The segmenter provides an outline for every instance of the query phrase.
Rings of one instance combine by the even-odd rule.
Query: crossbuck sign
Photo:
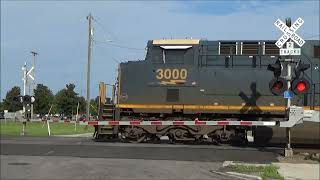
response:
[[[299,35],[295,33],[302,25],[304,22],[304,20],[303,19],[299,17],[291,26],[290,28],[282,21],[279,19],[278,18],[274,24],[277,27],[284,33],[278,40],[275,44],[280,48],[290,39],[292,39],[295,43],[301,47],[303,46],[305,42]]]

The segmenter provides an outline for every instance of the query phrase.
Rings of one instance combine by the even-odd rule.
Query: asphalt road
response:
[[[237,161],[259,163],[265,163],[276,162],[281,149],[277,148],[266,148],[258,149],[250,147],[217,146],[213,145],[182,145],[160,144],[142,144],[94,142],[89,138],[33,137],[1,137],[1,179],[107,179],[232,179],[236,179],[213,172],[218,171],[224,161]]]

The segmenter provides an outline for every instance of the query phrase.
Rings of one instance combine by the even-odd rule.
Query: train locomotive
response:
[[[118,138],[135,142],[158,141],[161,136],[168,136],[171,142],[190,139],[201,141],[208,138],[216,142],[225,142],[236,141],[247,142],[246,132],[255,127],[238,125],[228,126],[223,123],[213,126],[197,125],[197,122],[236,121],[242,122],[249,121],[285,121],[287,117],[286,104],[283,94],[287,87],[282,77],[286,75],[286,67],[283,62],[286,57],[279,56],[279,48],[275,45],[275,41],[268,40],[250,41],[239,40],[233,41],[215,41],[192,39],[162,39],[148,41],[145,60],[130,61],[119,64],[116,84],[112,88],[112,98],[105,98],[105,85],[101,84],[100,89],[99,103],[100,109],[98,121],[104,122],[108,121],[119,123],[103,125],[96,125],[95,139],[102,139]],[[302,48],[302,56],[295,56],[298,60],[294,69],[294,78],[291,89],[295,94],[291,101],[293,105],[302,106],[307,109],[319,109],[319,61],[320,49],[319,41],[308,40]],[[147,126],[139,125],[141,121],[152,123]],[[127,125],[121,125],[121,121],[132,122]],[[170,124],[164,122],[175,122]]]

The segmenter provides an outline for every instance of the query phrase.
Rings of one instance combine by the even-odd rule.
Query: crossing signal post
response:
[[[25,112],[24,110],[24,119],[22,123],[23,123],[22,131],[21,135],[25,135],[26,131],[26,122],[30,120],[31,118],[31,107],[35,101],[35,100],[34,96],[25,95],[23,96],[18,96],[13,98],[13,101],[18,104],[22,104],[24,108]]]
[[[305,41],[295,32],[300,28],[305,21],[300,17],[293,23],[291,23],[291,19],[287,17],[285,23],[278,18],[274,24],[276,27],[284,33],[278,40],[275,44],[280,48],[280,55],[285,57],[284,61],[280,62],[280,57],[275,64],[268,66],[268,70],[273,71],[275,78],[270,81],[269,85],[270,91],[275,95],[279,95],[283,94],[287,101],[287,109],[289,110],[291,103],[291,98],[293,97],[293,93],[299,95],[306,93],[310,88],[310,84],[308,80],[302,77],[300,77],[302,73],[310,67],[310,65],[302,64],[300,59],[297,63],[292,57],[296,55],[301,55],[301,48],[294,48],[294,43],[301,47],[305,44]],[[286,128],[287,138],[287,146],[284,152],[285,156],[292,156],[293,152],[291,146],[291,137],[290,128]],[[286,76],[280,77],[284,66],[286,66],[287,70]],[[292,76],[292,67],[295,63],[294,71],[295,77]],[[286,43],[286,48],[281,48],[285,45]]]

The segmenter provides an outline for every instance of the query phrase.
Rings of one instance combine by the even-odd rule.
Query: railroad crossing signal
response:
[[[278,40],[275,44],[280,48],[290,39],[291,39],[297,44],[301,47],[303,46],[305,42],[299,35],[295,33],[302,25],[304,22],[304,20],[303,19],[299,17],[291,26],[292,27],[288,27],[284,22],[279,19],[278,18],[274,24],[277,27],[284,33]]]
[[[35,97],[33,96],[26,95],[24,96],[17,96],[13,97],[13,99],[14,103],[19,104],[33,104],[35,101]]]

